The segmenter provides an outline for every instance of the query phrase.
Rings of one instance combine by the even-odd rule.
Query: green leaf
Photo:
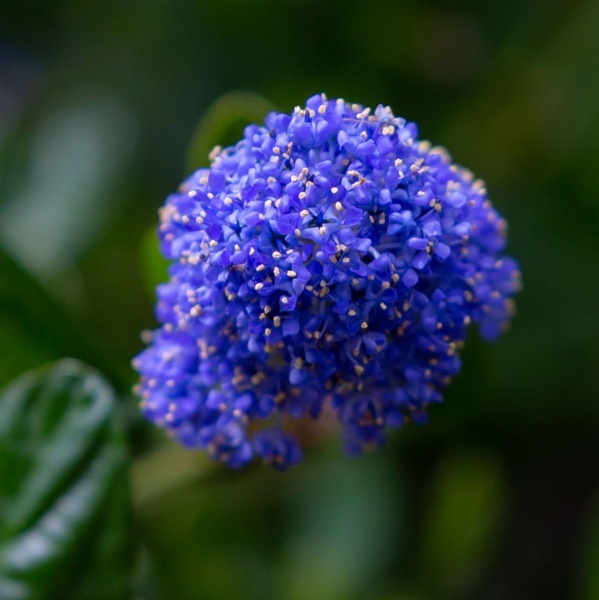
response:
[[[114,392],[96,372],[73,360],[66,359],[48,368],[26,374],[0,394],[0,597],[6,600],[34,600],[52,598],[84,600],[98,598],[124,599],[129,546],[128,494],[125,476],[127,456],[123,434],[117,420]]]
[[[188,157],[188,169],[192,171],[208,163],[208,155],[215,146],[219,145],[224,146],[233,144],[240,139],[244,127],[251,123],[261,123],[267,114],[275,109],[274,105],[262,97],[252,92],[246,91],[235,91],[219,97],[207,110],[200,121],[189,148]]]

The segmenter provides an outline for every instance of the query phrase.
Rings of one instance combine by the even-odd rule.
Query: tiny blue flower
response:
[[[250,125],[236,146],[213,150],[211,165],[192,174],[164,203],[159,231],[162,252],[171,262],[169,282],[158,287],[157,317],[161,325],[134,363],[141,376],[139,390],[143,415],[166,429],[185,446],[204,448],[212,458],[239,469],[256,457],[280,470],[298,462],[302,455],[296,440],[286,430],[290,421],[334,411],[341,425],[345,447],[352,453],[383,443],[387,430],[410,422],[425,423],[428,406],[441,401],[444,389],[460,368],[459,354],[469,323],[476,323],[483,338],[494,341],[506,327],[514,310],[512,297],[520,287],[518,265],[504,253],[506,224],[488,200],[484,183],[453,163],[445,150],[418,139],[416,125],[395,117],[389,107],[366,108],[316,94],[290,115],[270,113],[262,126]]]

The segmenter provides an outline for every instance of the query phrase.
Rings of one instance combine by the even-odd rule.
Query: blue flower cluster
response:
[[[290,115],[270,113],[263,126],[250,125],[236,146],[212,150],[210,167],[197,170],[163,205],[159,231],[162,253],[172,261],[169,282],[158,287],[157,315],[162,327],[150,335],[149,347],[133,361],[142,378],[139,387],[143,414],[187,446],[205,448],[212,458],[239,469],[256,457],[280,470],[300,461],[302,451],[289,431],[294,419],[334,411],[341,424],[346,448],[352,453],[382,442],[387,428],[398,428],[406,421],[425,422],[427,407],[442,400],[442,392],[460,367],[459,354],[469,323],[476,323],[483,338],[495,339],[506,326],[513,312],[512,295],[519,289],[519,271],[514,261],[504,255],[506,224],[488,200],[483,182],[453,163],[445,150],[418,139],[416,126],[394,116],[389,107],[368,108],[316,94]]]

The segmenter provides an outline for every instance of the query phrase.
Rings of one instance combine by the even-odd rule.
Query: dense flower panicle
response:
[[[516,262],[503,255],[506,224],[488,200],[484,183],[453,163],[445,150],[418,140],[416,126],[394,116],[389,107],[368,108],[316,95],[290,115],[270,113],[263,126],[248,125],[243,139],[233,147],[212,150],[210,167],[197,170],[161,208],[160,240],[163,254],[172,261],[169,282],[158,287],[157,317],[163,326],[151,335],[150,346],[133,361],[142,378],[139,389],[143,414],[189,447],[204,447],[212,457],[237,469],[257,457],[281,470],[302,458],[297,441],[285,430],[293,418],[318,417],[324,408],[337,412],[347,450],[355,452],[383,441],[387,427],[398,428],[406,421],[425,422],[428,405],[441,401],[443,390],[460,368],[459,354],[469,323],[476,323],[483,338],[496,339],[513,313],[512,295],[520,288]]]

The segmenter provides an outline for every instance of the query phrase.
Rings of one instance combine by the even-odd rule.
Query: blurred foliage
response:
[[[130,539],[126,474],[126,453],[122,428],[118,423],[114,395],[108,384],[94,372],[71,360],[64,360],[53,367],[23,376],[3,392],[0,400],[0,595],[5,600],[33,600],[53,597],[66,599],[125,598],[127,587],[127,555]]]
[[[255,93],[238,91],[226,94],[218,98],[204,113],[192,139],[192,143],[188,151],[188,170],[192,172],[199,167],[208,165],[208,157],[213,148],[218,146],[222,147],[235,144],[240,139],[240,133],[247,124],[262,122],[267,114],[275,109],[274,105]]]
[[[260,599],[371,600],[594,598],[598,595],[599,391],[598,237],[599,147],[594,131],[599,122],[599,4],[594,0],[415,2],[336,0],[241,0],[87,4],[71,0],[26,1],[4,4],[0,13],[0,275],[0,384],[5,385],[25,371],[70,355],[99,369],[118,392],[118,399],[95,371],[68,361],[21,378],[0,397],[0,598]],[[127,363],[142,347],[138,332],[152,326],[153,288],[167,276],[154,236],[157,207],[191,169],[206,165],[211,147],[236,142],[247,122],[258,121],[273,105],[287,112],[317,91],[371,105],[381,102],[420,125],[422,137],[449,147],[455,159],[485,179],[493,202],[510,223],[510,253],[521,261],[524,283],[512,332],[492,347],[471,336],[463,357],[464,368],[426,427],[401,430],[381,452],[355,460],[342,456],[334,435],[326,434],[308,450],[306,461],[283,476],[256,468],[242,474],[225,472],[200,454],[184,451],[139,420],[128,391],[135,378]],[[27,535],[57,541],[46,558],[31,551]],[[124,424],[133,458],[127,460],[118,423]],[[133,494],[129,501],[123,476],[126,465]],[[135,517],[134,537],[127,519],[129,509]]]
[[[486,456],[482,453],[461,453],[446,456],[436,468],[429,483],[428,500],[424,513],[420,560],[423,570],[422,576],[433,598],[463,598],[490,562],[494,550],[493,543],[500,531],[506,500],[505,484],[501,466],[495,457]]]

